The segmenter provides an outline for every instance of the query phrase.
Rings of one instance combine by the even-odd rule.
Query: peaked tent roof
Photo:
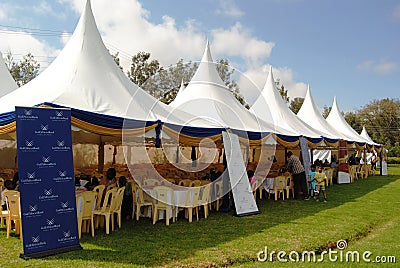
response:
[[[267,80],[262,91],[260,95],[252,106],[252,110],[255,115],[265,121],[270,120],[271,116],[275,125],[278,125],[290,130],[300,136],[304,136],[312,139],[314,143],[318,144],[322,140],[321,136],[324,136],[313,128],[305,123],[292,112],[285,103],[276,87],[271,65]]]
[[[360,136],[364,138],[368,143],[369,144],[376,146],[380,146],[380,144],[374,142],[367,132],[365,126],[363,126],[363,128],[360,134]]]
[[[284,129],[279,126],[275,127],[273,122],[265,122],[259,119],[236,100],[231,91],[227,88],[217,72],[216,65],[213,61],[208,41],[203,56],[196,72],[184,91],[181,92],[170,105],[197,116],[209,119],[222,127],[242,131],[264,133],[272,133],[297,137],[296,133]]]
[[[336,128],[338,132],[339,132],[348,137],[349,137],[348,141],[353,141],[359,143],[367,143],[367,141],[356,132],[346,121],[344,117],[340,111],[335,96],[334,99],[332,107],[330,112],[326,120],[331,126]]]
[[[0,51],[0,97],[4,96],[5,95],[18,88],[18,86],[11,75],[4,61],[2,53]]]
[[[307,92],[302,106],[297,114],[298,117],[307,124],[322,133],[324,137],[326,142],[331,143],[337,142],[340,139],[348,140],[343,134],[337,132],[326,120],[322,115],[312,97],[310,87],[308,86]]]
[[[191,116],[183,112],[170,107],[157,100],[139,87],[131,82],[115,63],[104,44],[96,25],[89,0],[88,0],[72,37],[56,59],[37,77],[28,83],[0,99],[0,114],[12,114],[16,106],[33,106],[43,104],[73,108],[73,115],[82,121],[90,123],[90,128],[94,125],[99,125],[103,128],[96,129],[95,133],[109,135],[109,132],[102,132],[104,128],[122,129],[124,118],[140,121],[140,126],[155,124],[157,120],[179,125],[190,125],[194,124],[206,127],[211,126],[208,122],[199,119],[193,123]],[[88,129],[79,125],[83,129],[91,131],[92,129]]]

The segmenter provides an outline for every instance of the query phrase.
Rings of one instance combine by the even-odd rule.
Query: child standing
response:
[[[309,190],[309,196],[311,197],[315,197],[314,194],[314,190],[316,186],[315,176],[316,172],[316,167],[313,163],[313,165],[311,165],[311,170],[309,172],[308,179],[307,179]]]
[[[323,192],[324,200],[324,202],[327,202],[326,195],[326,187],[325,189],[327,177],[325,176],[327,175],[322,172],[322,166],[318,167],[318,172],[316,173],[314,178],[318,187],[318,192],[316,201],[318,202],[319,200],[319,195],[321,191]]]

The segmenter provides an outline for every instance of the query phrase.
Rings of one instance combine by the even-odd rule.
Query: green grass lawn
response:
[[[65,253],[41,259],[23,260],[18,257],[22,251],[22,243],[16,236],[6,239],[5,227],[0,229],[0,266],[9,267],[29,266],[34,267],[129,267],[136,266],[201,267],[236,266],[255,267],[266,266],[279,267],[283,266],[296,267],[308,267],[312,266],[325,267],[371,265],[362,262],[358,264],[341,262],[331,263],[327,256],[324,262],[313,265],[309,263],[279,263],[275,257],[274,262],[257,262],[257,253],[267,246],[269,251],[301,252],[314,250],[318,252],[334,248],[335,242],[341,239],[347,240],[348,247],[343,251],[372,251],[371,260],[378,256],[395,256],[400,263],[400,234],[398,230],[400,210],[399,202],[400,186],[400,166],[389,166],[389,176],[385,177],[375,176],[346,185],[335,185],[327,190],[328,203],[309,201],[286,200],[275,201],[264,198],[257,201],[261,214],[247,217],[235,217],[230,213],[218,213],[213,211],[208,219],[202,219],[198,222],[189,223],[183,219],[166,227],[164,221],[160,221],[155,225],[151,224],[150,219],[142,219],[138,222],[124,221],[121,229],[105,235],[104,230],[97,230],[94,238],[86,234],[82,236],[81,244],[84,250]],[[382,267],[397,265],[385,263]]]

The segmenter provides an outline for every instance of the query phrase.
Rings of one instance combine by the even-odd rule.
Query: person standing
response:
[[[306,181],[306,177],[305,170],[299,158],[290,151],[287,154],[287,165],[286,167],[288,171],[292,174],[294,185],[295,199],[299,199],[299,194],[300,190],[303,194],[305,200],[309,200],[307,183]]]

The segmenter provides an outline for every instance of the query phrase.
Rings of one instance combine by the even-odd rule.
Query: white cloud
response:
[[[166,66],[174,64],[181,58],[185,61],[197,61],[201,59],[206,40],[206,34],[200,30],[200,22],[191,19],[186,21],[183,25],[177,25],[175,19],[166,15],[162,17],[162,23],[153,23],[149,20],[151,13],[143,8],[137,0],[124,0],[114,1],[112,5],[113,12],[110,12],[110,2],[105,0],[92,1],[93,12],[104,42],[113,55],[118,50],[121,63],[125,71],[129,68],[132,56],[140,51],[150,52],[152,57],[160,61],[161,65]],[[214,59],[225,57],[232,63],[243,62],[240,66],[247,78],[245,79],[237,80],[242,89],[243,94],[250,103],[264,85],[268,72],[266,61],[270,55],[275,44],[259,39],[253,35],[251,31],[237,22],[230,28],[211,29],[211,49]],[[43,55],[54,56],[58,51],[47,44],[29,35],[23,35],[17,40],[10,37],[7,45],[1,43],[1,51],[7,51],[8,47],[12,48],[13,53],[24,54],[31,52],[35,55]],[[293,72],[288,68],[275,68],[274,73],[275,78],[280,78],[288,91],[290,97],[299,96],[304,96],[306,88],[305,84],[293,81]],[[56,0],[61,4],[68,5],[80,15],[84,7],[84,0]],[[69,35],[63,35],[60,40],[64,45],[69,39]],[[224,1],[220,3],[231,3]]]
[[[245,71],[242,76],[238,83],[241,89],[241,92],[244,96],[246,100],[251,105],[258,97],[265,84],[269,71],[270,65],[266,64],[249,70]],[[281,85],[284,85],[285,89],[288,90],[288,94],[290,101],[297,97],[301,97],[304,98],[307,90],[307,84],[300,82],[295,82],[293,78],[293,71],[289,68],[285,67],[279,68],[273,68],[274,79],[277,80],[279,79]]]
[[[222,15],[235,18],[239,18],[243,16],[244,14],[244,12],[239,9],[236,5],[236,3],[232,0],[220,0],[220,7],[221,8],[217,9],[216,13]]]
[[[25,32],[21,32],[17,35],[16,32],[11,32],[3,31],[7,34],[7,38],[4,38],[0,44],[0,49],[4,55],[10,51],[16,61],[20,61],[25,54],[31,53],[40,64],[42,70],[48,66],[48,62],[51,62],[56,55],[60,52],[56,49],[50,46],[45,42],[39,40],[30,34]]]
[[[218,54],[224,54],[228,56],[239,56],[243,58],[248,65],[260,65],[266,58],[270,56],[274,43],[260,40],[252,36],[250,31],[244,28],[240,23],[237,23],[229,29],[218,29],[212,30],[213,41],[212,46],[214,52]]]
[[[393,10],[392,15],[396,20],[400,20],[400,4],[398,4]]]
[[[374,73],[380,75],[384,75],[389,74],[393,72],[397,69],[397,65],[395,62],[385,61],[387,60],[382,60],[379,62],[374,61],[370,60],[367,60],[357,65],[357,69],[361,71],[373,72]]]
[[[55,13],[51,5],[44,1],[42,1],[37,5],[33,5],[33,9],[32,9],[34,13],[42,15],[43,14],[50,15],[48,14],[54,15]]]

